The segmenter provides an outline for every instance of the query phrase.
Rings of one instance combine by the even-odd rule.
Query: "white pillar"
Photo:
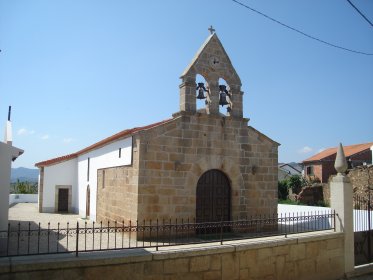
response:
[[[335,167],[338,173],[332,180],[330,184],[330,198],[331,208],[335,210],[337,215],[336,222],[336,230],[339,231],[344,232],[344,239],[345,273],[352,272],[354,269],[354,240],[353,217],[353,189],[348,177],[344,174],[347,169],[347,162],[345,158],[342,145],[340,144],[337,154],[335,165]]]
[[[7,230],[8,226],[9,199],[10,180],[11,174],[11,164],[17,157],[23,153],[23,150],[17,148],[12,145],[12,128],[10,118],[11,107],[9,105],[8,119],[6,123],[5,129],[4,142],[0,142],[0,231]]]

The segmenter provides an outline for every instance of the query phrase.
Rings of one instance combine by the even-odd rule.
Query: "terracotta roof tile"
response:
[[[95,149],[103,146],[114,141],[124,137],[132,135],[137,132],[143,131],[166,123],[174,119],[172,118],[166,120],[148,125],[147,126],[137,127],[130,129],[124,130],[120,132],[102,140],[83,149],[75,153],[70,154],[40,162],[36,163],[35,166],[38,167],[53,165],[54,164],[76,158],[80,155],[84,154]]]
[[[371,146],[373,146],[373,142],[369,142],[371,143],[357,144],[348,146],[344,146],[344,152],[346,157],[349,157],[353,155],[361,152],[365,150],[370,149]],[[329,148],[303,161],[304,162],[319,161],[324,159],[332,155],[336,154],[337,151],[337,147],[332,147],[334,148]]]

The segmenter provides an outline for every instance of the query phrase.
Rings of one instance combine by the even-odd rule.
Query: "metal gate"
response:
[[[355,193],[354,198],[354,238],[355,260],[355,265],[360,265],[369,263],[373,262],[373,218],[371,198],[370,190],[368,190],[367,197],[358,196]]]

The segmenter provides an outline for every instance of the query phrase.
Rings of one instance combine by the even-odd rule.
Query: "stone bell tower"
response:
[[[227,103],[227,116],[239,118],[243,118],[243,109],[242,100],[243,93],[241,90],[241,81],[234,68],[214,29],[210,26],[209,30],[211,34],[199,50],[190,64],[184,71],[181,76],[182,82],[180,86],[180,111],[192,112],[196,112],[196,88],[198,89],[196,82],[196,75],[198,74],[204,77],[207,83],[206,88],[206,114],[219,115],[219,101],[222,94],[226,96]],[[219,87],[219,78],[225,79],[228,86],[226,91],[223,87]]]

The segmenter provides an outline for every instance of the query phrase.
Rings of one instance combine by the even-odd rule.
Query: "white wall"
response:
[[[12,146],[11,142],[4,143],[0,141],[0,231],[6,230],[8,226],[9,196],[10,187],[11,167],[12,160],[14,160],[23,153],[23,150],[17,148]]]
[[[9,205],[13,204],[14,203],[37,203],[38,201],[38,194],[10,194],[9,197]]]
[[[8,218],[8,211],[9,207],[8,204],[10,184],[11,166],[11,145],[6,144],[0,141],[0,230],[7,230]]]
[[[97,187],[97,170],[99,169],[111,167],[123,166],[132,164],[132,136],[109,144],[105,146],[87,153],[78,157],[78,173],[79,195],[79,213],[82,217],[86,217],[86,194],[87,186],[89,183],[90,189],[90,220],[96,220],[96,209]],[[87,179],[88,157],[90,162],[90,168],[89,177]],[[121,157],[119,157],[119,150],[121,147]]]
[[[53,165],[44,167],[44,174],[43,197],[43,203],[42,212],[55,212],[55,199],[56,185],[72,185],[72,211],[77,213],[78,205],[78,196],[77,173],[77,158],[62,162],[58,164]]]

